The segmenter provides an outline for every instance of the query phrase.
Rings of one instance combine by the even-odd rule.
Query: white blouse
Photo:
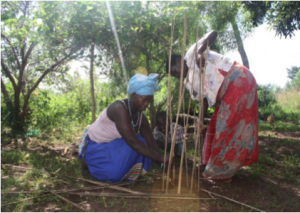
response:
[[[225,77],[217,70],[219,69],[228,72],[234,62],[230,58],[217,53],[213,51],[208,51],[206,62],[205,76],[204,91],[204,97],[207,97],[209,107],[211,107],[215,104],[218,91]],[[199,69],[196,63],[195,58],[200,59],[201,56],[196,52],[201,48],[203,39],[208,35],[206,34],[196,43],[191,46],[188,50],[184,58],[186,61],[189,68],[187,76],[185,82],[188,80],[186,87],[188,89],[193,100],[196,100],[200,101],[200,84]],[[195,97],[191,89],[192,81],[193,83],[193,90],[198,93]],[[204,51],[204,55],[206,54]],[[194,79],[193,77],[194,74]]]

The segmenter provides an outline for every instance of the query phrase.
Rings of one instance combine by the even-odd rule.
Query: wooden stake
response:
[[[184,27],[183,44],[181,60],[181,70],[180,81],[179,98],[178,104],[176,117],[176,121],[172,137],[171,147],[169,160],[169,164],[171,164],[173,159],[172,158],[173,153],[174,155],[175,137],[176,137],[179,114],[181,106],[183,96],[182,95],[182,87],[183,75],[184,63],[184,59],[186,40],[186,16],[184,16]],[[168,167],[167,178],[168,181],[169,177],[170,167]],[[166,193],[168,193],[168,183],[167,181]]]
[[[166,121],[166,130],[167,132],[165,136],[165,143],[164,156],[163,173],[163,177],[165,177],[166,159],[167,146],[169,121],[170,121],[169,111],[171,111],[171,59],[172,49],[173,39],[175,20],[175,16],[173,20],[172,19],[171,32],[171,38],[169,54],[169,61],[168,80],[168,93],[167,100]],[[164,178],[162,181],[162,191],[164,191]],[[167,177],[166,182],[167,184],[169,179]],[[172,132],[172,128],[170,128],[171,130],[171,134]],[[171,125],[170,125],[171,127],[173,126]]]

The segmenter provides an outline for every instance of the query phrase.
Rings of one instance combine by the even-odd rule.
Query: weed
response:
[[[2,150],[1,153],[1,163],[4,164],[19,164],[19,163],[24,161],[24,159],[25,153],[23,152],[13,150],[11,151]]]

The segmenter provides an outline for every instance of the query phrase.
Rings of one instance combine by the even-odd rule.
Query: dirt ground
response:
[[[42,195],[52,196],[52,199],[44,200],[39,196],[31,201],[31,205],[27,207],[26,211],[85,211],[108,212],[146,212],[150,211],[161,212],[184,212],[192,211],[196,212],[245,211],[283,211],[296,212],[300,211],[300,167],[299,163],[300,155],[300,132],[281,132],[261,131],[259,140],[260,148],[260,162],[256,165],[243,167],[233,178],[231,182],[216,186],[211,186],[207,185],[200,180],[193,179],[194,187],[190,188],[192,162],[189,162],[188,179],[189,185],[187,188],[187,179],[184,171],[182,182],[181,194],[178,194],[177,180],[173,186],[170,182],[168,189],[168,193],[162,190],[162,182],[161,175],[158,169],[152,168],[146,176],[141,177],[138,181],[130,183],[125,181],[120,182],[122,188],[135,191],[131,193],[109,188],[102,188],[85,180],[97,181],[89,176],[88,171],[82,171],[84,180],[75,179],[70,182],[71,177],[63,179],[51,189],[54,190],[68,190],[77,188],[76,191],[61,193],[57,196],[48,193]],[[72,153],[72,148],[66,150],[64,146],[56,146],[50,143],[48,146],[37,144],[33,142],[27,148],[33,152],[39,150],[52,155],[64,158],[66,162],[72,161],[76,161],[76,154]],[[2,151],[11,149],[11,144],[2,147]],[[145,194],[134,194],[134,192],[141,192]],[[10,210],[2,207],[1,210],[4,211]],[[176,173],[178,174],[179,168],[177,164]],[[21,163],[17,166],[27,166]],[[193,146],[192,141],[187,144]],[[289,168],[289,162],[293,163]],[[1,162],[3,165],[7,162]]]

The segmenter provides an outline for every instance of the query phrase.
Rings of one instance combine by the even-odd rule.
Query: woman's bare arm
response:
[[[207,46],[211,46],[215,41],[218,35],[219,34],[215,31],[211,31],[204,40],[203,39],[202,45],[198,51],[198,55],[199,53],[200,55],[205,51]]]
[[[130,122],[130,118],[127,110],[124,106],[120,101],[116,101],[108,107],[107,112],[108,117],[116,124],[116,127],[120,134],[124,139],[129,146],[137,152],[142,155],[151,159],[162,162],[164,161],[163,156],[163,155],[158,152],[155,151],[147,146],[141,141],[136,137],[136,134]]]
[[[147,118],[143,113],[142,115],[142,122],[140,130],[142,136],[146,141],[149,147],[153,150],[159,153],[160,153],[159,148],[154,138]]]

